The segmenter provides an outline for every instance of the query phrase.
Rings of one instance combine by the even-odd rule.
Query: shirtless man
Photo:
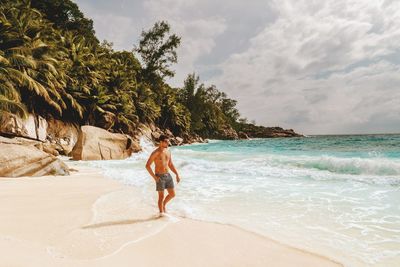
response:
[[[159,147],[153,151],[148,160],[146,164],[146,168],[155,181],[156,183],[156,191],[158,191],[158,204],[159,210],[161,215],[166,212],[166,205],[175,195],[174,189],[174,185],[172,177],[168,171],[170,168],[175,174],[177,183],[179,183],[180,179],[179,175],[172,162],[171,154],[168,148],[169,141],[167,136],[161,135],[159,138]],[[150,164],[155,163],[155,174],[153,171]],[[168,195],[164,198],[164,189],[167,189]]]

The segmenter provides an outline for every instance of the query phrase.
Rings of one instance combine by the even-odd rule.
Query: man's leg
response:
[[[160,213],[164,212],[163,208],[164,194],[164,190],[160,191],[156,191],[158,192],[158,205]]]
[[[163,205],[163,209],[165,213],[166,211],[165,207],[167,203],[167,202],[171,200],[174,196],[175,198],[175,193],[173,188],[167,188],[168,194],[166,198],[164,200]]]

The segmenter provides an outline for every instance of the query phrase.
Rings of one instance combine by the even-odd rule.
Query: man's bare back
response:
[[[175,195],[174,186],[172,177],[169,172],[169,170],[175,173],[177,183],[179,183],[180,179],[179,175],[172,162],[171,152],[167,150],[168,146],[168,138],[162,135],[160,138],[160,143],[158,148],[152,152],[146,164],[146,168],[151,176],[152,176],[156,183],[156,189],[158,192],[159,197],[158,202],[160,213],[167,212],[165,207],[168,201],[172,199]],[[167,197],[164,200],[164,190],[167,189],[168,193]],[[152,170],[151,165],[154,161],[155,167],[155,171]]]

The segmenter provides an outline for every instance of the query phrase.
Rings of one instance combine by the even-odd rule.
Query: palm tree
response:
[[[132,53],[126,52],[112,52],[111,47],[103,46],[105,50],[108,51],[106,59],[109,63],[106,70],[108,77],[106,84],[108,90],[112,92],[112,96],[110,100],[110,104],[113,108],[112,111],[117,117],[117,121],[114,129],[117,131],[127,132],[132,133],[136,125],[139,121],[139,117],[137,114],[136,107],[133,98],[137,98],[137,87],[138,85],[136,79],[137,72],[140,67],[139,63]]]
[[[100,55],[95,46],[89,42],[87,42],[83,36],[75,35],[71,32],[65,32],[63,37],[61,46],[63,53],[63,67],[66,71],[66,92],[72,96],[72,99],[77,100],[74,103],[75,111],[79,116],[83,123],[95,120],[94,119],[93,114],[96,112],[104,113],[104,109],[100,106],[107,104],[107,102],[111,97],[101,82],[108,77],[101,70],[105,67],[101,65],[104,63],[99,60]]]
[[[178,134],[185,132],[190,132],[190,122],[191,124],[190,114],[189,110],[181,103],[179,102],[178,97],[177,90],[173,89],[166,85],[165,93],[163,99],[163,103],[161,107],[161,117],[162,125],[159,125],[163,128],[167,128],[171,129],[173,133]]]
[[[155,122],[156,119],[160,117],[160,113],[161,111],[160,106],[156,104],[155,99],[155,94],[150,88],[147,84],[142,83],[138,85],[136,92],[136,96],[132,98],[136,108],[136,112],[141,122],[148,123]]]
[[[184,82],[184,87],[179,91],[180,98],[189,111],[191,115],[191,124],[190,128],[193,132],[200,133],[204,130],[205,126],[203,121],[204,113],[207,109],[206,105],[206,96],[204,84],[200,82],[200,78],[194,73],[188,75]]]
[[[18,81],[24,75],[18,71],[11,68],[8,60],[5,57],[4,59],[2,51],[0,51],[0,113],[5,112],[17,113],[22,117],[26,117],[27,115],[26,107],[21,103],[20,95],[18,91],[14,85],[16,81]]]
[[[0,41],[1,39],[0,48],[2,51],[3,63],[7,69],[7,73],[13,73],[11,79],[14,87],[18,90],[23,102],[27,105],[29,111],[39,110],[48,107],[52,109],[55,114],[62,114],[62,109],[65,105],[62,100],[59,92],[62,86],[58,78],[58,74],[56,66],[57,62],[49,53],[50,47],[51,46],[42,41],[41,33],[49,30],[50,25],[42,20],[41,15],[38,11],[29,8],[28,3],[20,3],[13,6],[3,5],[0,8]]]

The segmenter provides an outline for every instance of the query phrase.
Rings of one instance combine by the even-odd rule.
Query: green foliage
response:
[[[144,83],[140,83],[136,91],[136,97],[133,98],[134,103],[137,111],[137,115],[139,116],[141,122],[145,123],[149,123],[154,122],[160,117],[161,111],[160,106],[156,104],[155,99],[155,94],[148,85]]]
[[[160,125],[163,129],[167,127],[171,129],[174,134],[180,134],[184,132],[188,132],[190,129],[190,125],[191,119],[190,112],[184,104],[179,102],[179,97],[176,90],[166,86],[162,101],[161,110],[161,114],[162,124]]]
[[[49,24],[42,20],[41,14],[37,11],[32,9],[23,2],[15,4],[4,4],[0,6],[0,48],[2,59],[2,63],[3,74],[1,80],[9,80],[9,87],[13,87],[15,91],[23,100],[30,110],[33,110],[34,101],[42,104],[47,108],[58,114],[62,114],[62,110],[65,105],[62,100],[59,91],[60,82],[58,81],[57,60],[51,55],[52,48],[41,35],[51,32]]]
[[[70,31],[83,36],[89,41],[98,43],[93,26],[93,21],[84,17],[83,13],[81,12],[76,4],[69,0],[31,0],[31,7],[36,9],[40,11],[49,21],[53,23],[56,28],[65,31]]]
[[[174,72],[170,68],[171,64],[177,62],[177,55],[176,50],[180,43],[180,37],[174,34],[169,35],[170,27],[168,23],[164,21],[160,21],[155,23],[152,29],[148,31],[142,31],[141,36],[142,37],[136,50],[139,54],[144,64],[144,67],[142,71],[142,76],[145,81],[153,82],[159,78],[172,77],[174,76]]]
[[[236,106],[236,100],[229,99],[225,93],[219,91],[214,85],[207,87],[204,84],[200,83],[200,78],[194,73],[188,75],[184,82],[184,85],[179,94],[181,100],[190,112],[191,116],[191,130],[195,133],[197,133],[203,136],[211,136],[216,132],[220,131],[225,125],[231,125],[239,119],[239,113],[235,106]]]
[[[170,66],[178,61],[176,50],[180,43],[180,37],[170,33],[170,25],[166,21],[156,22],[150,30],[142,32],[141,39],[138,46],[134,51],[140,55],[143,67],[133,52],[113,50],[112,44],[106,41],[100,44],[94,34],[92,21],[84,17],[78,6],[69,0],[0,0],[0,112],[10,112],[25,116],[29,112],[70,121],[81,124],[97,125],[118,132],[133,134],[138,123],[153,123],[162,128],[169,128],[174,134],[196,133],[206,137],[212,135],[226,125],[237,125],[239,117],[235,100],[230,99],[214,86],[206,87],[195,74],[189,74],[182,88],[171,88],[163,79],[175,75]],[[100,125],[104,120],[107,125]]]

